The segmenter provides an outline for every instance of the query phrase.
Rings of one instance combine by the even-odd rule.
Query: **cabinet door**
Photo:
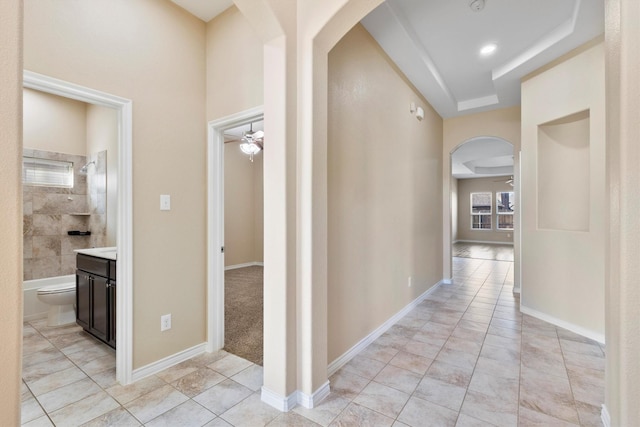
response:
[[[76,270],[76,314],[77,324],[86,329],[90,328],[91,318],[91,283],[92,279],[89,274],[80,270]]]
[[[108,343],[111,347],[116,348],[116,294],[117,290],[115,281],[111,281],[109,289],[109,338]]]
[[[93,276],[92,285],[92,301],[91,332],[97,337],[106,342],[108,339],[109,322],[108,307],[108,296],[109,290],[107,277]]]

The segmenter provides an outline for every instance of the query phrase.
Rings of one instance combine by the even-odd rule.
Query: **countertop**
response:
[[[74,252],[91,256],[112,260],[116,261],[117,251],[117,247],[103,247],[101,248],[77,249]]]

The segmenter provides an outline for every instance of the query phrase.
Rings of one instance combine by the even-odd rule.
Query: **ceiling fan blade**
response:
[[[254,132],[253,135],[252,135],[254,139],[262,139],[264,136],[264,132],[262,131],[258,131]]]

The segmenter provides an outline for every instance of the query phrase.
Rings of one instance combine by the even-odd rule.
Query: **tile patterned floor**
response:
[[[518,298],[512,294],[513,262],[454,258],[454,285],[441,286],[416,308],[330,378],[332,391],[329,397],[313,410],[297,407],[285,415],[260,401],[262,367],[224,352],[202,355],[126,387],[116,384],[114,351],[85,335],[78,327],[47,328],[42,320],[26,323],[24,328],[23,425],[28,426],[263,426],[487,426],[600,426],[599,410],[604,398],[604,348],[599,344],[518,312]]]
[[[514,261],[514,246],[505,244],[495,243],[480,244],[476,243],[460,242],[452,243],[452,257],[458,257],[480,259],[506,261]]]

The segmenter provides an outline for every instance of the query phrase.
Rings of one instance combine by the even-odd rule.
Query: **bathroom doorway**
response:
[[[25,158],[35,159],[33,163],[68,171],[71,181],[67,187],[24,186],[25,202],[24,208],[25,236],[25,314],[23,372],[24,384],[33,398],[23,400],[23,412],[44,407],[39,399],[43,394],[55,392],[52,386],[70,386],[78,381],[92,381],[102,387],[112,383],[129,384],[132,378],[132,294],[131,289],[132,269],[131,260],[132,238],[132,185],[131,174],[132,108],[130,100],[24,70],[24,136]],[[42,305],[38,306],[37,290],[41,284],[26,285],[31,280],[71,280],[75,286],[75,248],[117,246],[117,289],[115,326],[118,343],[115,351],[103,347],[73,323],[49,328]],[[68,164],[67,168],[58,168],[60,164]],[[37,410],[29,416],[40,415]]]

